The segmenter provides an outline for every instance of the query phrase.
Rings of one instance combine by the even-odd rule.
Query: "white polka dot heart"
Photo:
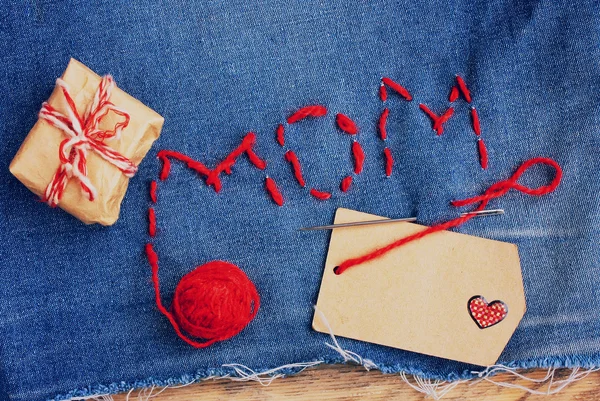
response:
[[[483,296],[477,295],[469,299],[468,304],[468,309],[471,316],[480,329],[484,329],[500,323],[508,314],[508,307],[503,301],[497,300],[488,303]]]

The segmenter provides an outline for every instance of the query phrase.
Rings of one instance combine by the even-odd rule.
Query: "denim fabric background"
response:
[[[360,1],[152,1],[4,1],[0,9],[0,175],[3,189],[0,193],[0,399],[31,401],[128,389],[132,385],[175,383],[214,373],[232,373],[221,364],[241,363],[257,370],[314,360],[340,361],[339,355],[323,345],[328,336],[311,331],[312,304],[316,302],[329,233],[299,233],[296,228],[330,222],[337,206],[393,217],[416,215],[425,224],[456,216],[448,201],[480,193],[492,183],[509,176],[526,158],[551,156],[564,167],[564,179],[557,192],[538,199],[514,192],[491,204],[507,210],[505,217],[476,219],[457,231],[519,245],[529,311],[499,361],[516,366],[588,366],[600,364],[600,213],[599,204],[600,8],[596,1]],[[78,59],[100,74],[113,73],[119,86],[165,116],[164,132],[131,181],[118,222],[112,227],[86,226],[60,210],[51,210],[8,173],[9,164],[71,56]],[[237,337],[200,351],[181,342],[155,306],[149,268],[142,250],[147,237],[148,182],[158,174],[157,150],[165,148],[181,151],[212,166],[237,145],[249,129],[258,133],[257,153],[269,161],[267,172],[278,181],[287,203],[279,209],[264,192],[264,175],[242,158],[218,195],[181,164],[174,163],[172,177],[159,188],[157,251],[161,258],[162,293],[168,305],[177,280],[197,265],[220,258],[238,264],[257,285],[263,304],[255,320]],[[406,371],[430,377],[455,379],[476,367],[341,338],[341,345],[375,361],[386,372]],[[447,97],[456,72],[464,76],[472,91],[490,154],[490,169],[481,170],[466,103],[461,101],[443,136],[436,137],[426,116],[416,106],[422,101],[438,112],[448,107]],[[289,128],[286,140],[303,161],[308,184],[335,192],[328,202],[318,202],[297,186],[274,136],[275,127],[294,109],[317,101],[331,110],[330,116]],[[397,163],[392,179],[386,179],[375,125],[382,105],[377,96],[380,76],[392,76],[410,89],[416,98],[411,104],[391,96],[389,131]],[[365,169],[346,196],[337,191],[340,179],[351,170],[350,139],[335,129],[333,115],[342,111],[357,120],[367,158]],[[550,180],[552,172],[540,167],[527,173],[524,182],[534,186]]]

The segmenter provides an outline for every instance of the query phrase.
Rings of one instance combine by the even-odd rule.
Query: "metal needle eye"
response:
[[[477,217],[482,217],[498,215],[502,215],[505,213],[503,209],[488,209],[490,210],[485,210],[470,212],[461,213],[460,217],[464,217],[466,216],[473,215]]]

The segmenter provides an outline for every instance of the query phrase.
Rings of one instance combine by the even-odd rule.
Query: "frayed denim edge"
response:
[[[56,396],[48,401],[66,401],[74,399],[105,395],[111,395],[126,392],[133,389],[182,385],[190,384],[207,378],[238,377],[232,368],[217,368],[201,370],[192,375],[188,374],[175,378],[161,379],[149,378],[132,382],[121,382],[104,385],[100,384],[75,390],[63,395]],[[600,365],[600,355],[586,357],[580,356],[552,357],[505,363],[503,365],[509,368],[521,369],[542,368],[593,368]],[[477,371],[466,370],[459,374],[439,375],[428,373],[414,366],[395,364],[397,365],[375,364],[375,369],[387,374],[403,373],[427,379],[452,381],[478,378]],[[313,360],[315,364],[340,364],[349,363],[343,357],[329,357]],[[295,369],[284,369],[280,372],[287,376],[298,373],[306,368],[299,368]],[[257,369],[258,372],[276,369],[276,367],[268,369]]]

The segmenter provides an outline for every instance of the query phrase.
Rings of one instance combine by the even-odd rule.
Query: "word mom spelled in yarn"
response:
[[[181,153],[170,150],[161,150],[158,155],[163,164],[161,179],[168,177],[171,168],[170,159],[176,159],[183,162],[189,167],[205,177],[207,185],[212,185],[217,193],[222,187],[220,176],[222,172],[229,174],[238,157],[244,153],[255,167],[264,170],[267,163],[254,153],[253,148],[256,141],[256,135],[249,132],[238,147],[213,169],[209,169],[203,163]],[[282,147],[286,146],[286,136],[294,125],[313,119],[318,119],[328,116],[328,108],[321,104],[313,104],[297,109],[286,118],[284,122],[277,125],[275,131],[276,142]],[[358,138],[360,130],[359,125],[348,115],[338,112],[335,117],[335,124],[340,131],[354,137],[349,150],[353,160],[353,171],[355,175],[361,174],[365,165],[366,154]],[[291,149],[285,149],[284,160],[289,163],[291,172],[300,187],[305,188],[308,179],[303,175],[301,159],[304,156]],[[413,95],[402,85],[388,77],[383,77],[379,92],[381,101],[385,102],[388,98],[388,87],[403,100],[409,102],[413,100]],[[443,134],[445,124],[454,115],[454,108],[450,107],[439,116],[422,103],[418,106],[431,118],[433,130],[439,135]],[[265,177],[264,187],[269,197],[279,206],[283,206],[285,201],[282,189],[278,186],[274,177]],[[472,108],[473,128],[478,138],[481,166],[485,169],[488,163],[487,150],[481,136],[481,130],[477,111]],[[450,102],[456,102],[461,94],[468,103],[472,102],[472,96],[463,79],[457,75],[457,86],[452,87]],[[387,125],[391,110],[387,107],[381,112],[377,126],[381,140],[387,141],[389,137]],[[385,176],[390,178],[395,163],[391,147],[387,145],[383,150],[382,157]],[[308,188],[308,193],[316,200],[323,201],[331,199],[334,195],[333,190],[324,190],[313,186]],[[341,179],[339,187],[342,194],[349,191],[353,183],[353,175],[346,175]]]

